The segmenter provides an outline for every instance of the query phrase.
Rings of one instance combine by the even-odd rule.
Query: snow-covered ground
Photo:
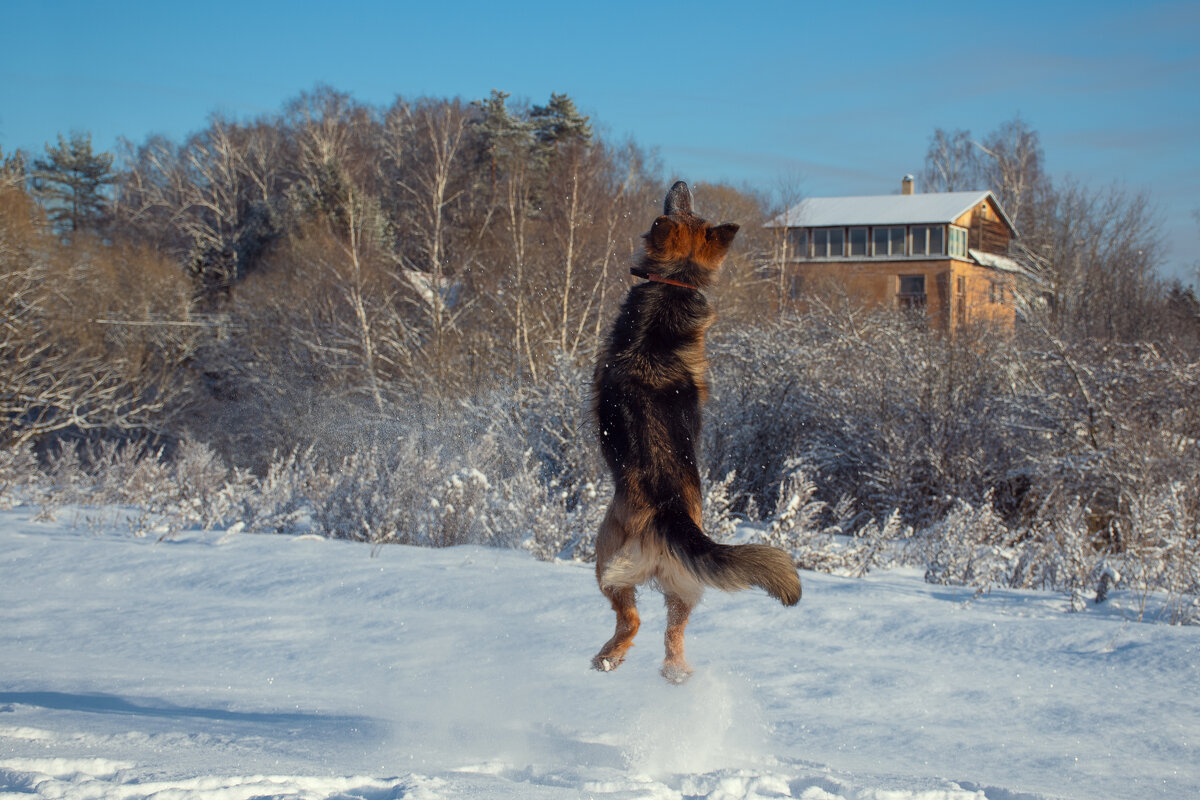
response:
[[[520,552],[469,547],[433,550],[273,536],[199,532],[161,543],[120,532],[109,511],[65,510],[45,522],[23,507],[0,514],[0,790],[4,797],[406,798],[874,798],[894,800],[1200,797],[1200,629],[1130,622],[1132,597],[1070,615],[1059,595],[1004,591],[974,599],[970,591],[924,584],[915,571],[892,571],[857,580],[806,573],[802,604],[787,610],[760,593],[709,594],[688,628],[688,655],[697,675],[684,687],[669,686],[658,675],[664,614],[657,594],[643,592],[643,631],[625,666],[611,675],[592,672],[588,660],[611,633],[612,619],[586,564],[543,564]]]

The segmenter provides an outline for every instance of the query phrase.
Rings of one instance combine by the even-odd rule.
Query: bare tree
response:
[[[490,276],[476,281],[476,289],[490,298],[490,305],[498,317],[506,321],[508,329],[502,336],[507,339],[512,374],[520,382],[526,374],[536,381],[539,374],[539,362],[534,353],[531,315],[528,308],[531,299],[528,287],[532,230],[537,226],[536,198],[539,188],[540,172],[534,127],[528,119],[528,108],[511,109],[508,104],[509,93],[493,90],[489,98],[474,103],[481,113],[475,122],[479,138],[481,154],[486,159],[487,187],[491,205],[497,209],[497,223],[492,230],[496,243],[490,256],[493,262]]]
[[[622,219],[621,212],[637,177],[633,171],[620,172],[615,159],[604,145],[576,141],[565,144],[559,151],[548,173],[543,210],[546,232],[554,247],[548,249],[541,274],[545,283],[541,290],[554,300],[555,314],[546,313],[546,327],[557,350],[571,358],[578,352],[585,334],[590,334],[595,316],[609,279],[609,270],[617,243],[617,228]]]
[[[1044,158],[1038,135],[1018,114],[978,141],[965,130],[949,133],[937,128],[931,138],[924,171],[926,189],[945,192],[964,188],[991,189],[1021,235],[1012,243],[1013,253],[1035,278],[1020,289],[1023,316],[1047,315],[1045,323],[1058,334],[1115,340],[1157,336],[1155,319],[1164,317],[1154,309],[1165,301],[1164,289],[1156,271],[1161,252],[1158,216],[1144,193],[1132,193],[1117,185],[1091,189],[1069,178],[1056,186],[1045,173]]]
[[[124,234],[150,233],[190,271],[203,295],[210,299],[223,292],[255,265],[278,232],[277,204],[282,198],[279,128],[265,122],[242,125],[214,116],[208,127],[179,147],[162,138],[154,138],[127,155],[128,164],[121,180],[117,205]]]
[[[529,243],[530,213],[533,199],[534,181],[532,158],[532,135],[526,140],[513,143],[515,149],[505,171],[503,202],[503,228],[506,232],[512,267],[510,279],[506,282],[511,288],[512,302],[500,304],[503,309],[511,308],[513,323],[512,352],[515,364],[515,374],[521,376],[521,364],[536,382],[538,375],[538,367],[531,344],[530,317],[527,306],[530,300],[527,285],[529,262]]]
[[[613,163],[609,186],[604,195],[605,202],[596,222],[602,222],[605,235],[599,263],[595,271],[595,280],[584,311],[580,316],[576,333],[570,351],[573,356],[578,350],[590,315],[593,320],[591,341],[599,342],[608,318],[607,311],[613,302],[623,297],[622,284],[614,281],[614,271],[623,276],[623,270],[618,270],[624,256],[633,257],[638,249],[636,213],[644,205],[643,198],[649,197],[656,201],[659,188],[650,178],[644,153],[630,140],[618,151],[610,151],[609,158]],[[631,243],[626,250],[625,242]]]
[[[923,171],[921,175],[921,190],[925,192],[952,192],[983,188],[977,146],[972,142],[969,131],[960,129],[950,133],[938,127],[930,138]]]
[[[20,445],[63,430],[162,432],[169,413],[179,410],[189,388],[185,365],[194,344],[186,284],[172,267],[149,253],[130,247],[111,247],[78,235],[67,247],[44,234],[44,220],[20,188],[0,187],[0,420],[4,426],[3,445]]]
[[[1038,201],[1041,193],[1050,185],[1043,169],[1043,155],[1038,135],[1018,115],[979,140],[972,138],[970,131],[962,129],[949,132],[937,127],[930,138],[922,174],[923,192],[946,192],[987,189],[994,192],[1008,215],[1020,231],[1029,218],[1030,210]]]
[[[1028,220],[1041,192],[1048,186],[1048,180],[1043,171],[1043,153],[1037,132],[1029,127],[1018,115],[998,128],[974,146],[984,155],[979,162],[979,173],[985,187],[995,192],[1002,206],[1019,231]]]
[[[452,283],[456,269],[469,259],[463,239],[458,236],[456,212],[470,189],[469,160],[473,108],[458,101],[439,101],[427,99],[411,104],[399,99],[385,117],[386,152],[394,184],[401,190],[401,237],[406,245],[401,248],[399,261],[425,302],[423,308],[431,341],[435,386],[440,394],[447,387],[448,340],[464,308],[451,306]]]
[[[778,229],[765,227],[768,220],[768,200],[750,191],[725,184],[709,184],[701,182],[692,186],[697,212],[713,223],[734,222],[742,226],[731,250],[722,267],[712,290],[714,301],[722,319],[731,318],[746,321],[759,319],[770,302],[771,295],[779,291],[778,276],[763,268],[777,257],[775,249],[783,244]],[[786,255],[790,258],[794,253],[794,247],[788,243]],[[784,290],[790,292],[790,286],[783,286]]]
[[[1046,301],[1044,312],[1051,316],[1055,331],[1086,337],[1125,341],[1154,336],[1164,291],[1157,269],[1162,254],[1158,217],[1145,194],[1128,192],[1118,184],[1096,189],[1074,181],[1065,181],[1058,187],[1042,188],[1040,202],[1028,210],[1028,229],[1016,245],[1039,282],[1031,289]],[[1036,312],[1039,303],[1033,302],[1030,309]]]
[[[793,170],[782,174],[776,182],[773,192],[771,210],[776,223],[772,229],[774,236],[769,272],[773,273],[777,312],[781,317],[790,309],[792,296],[790,282],[795,278],[795,271],[791,264],[792,260],[802,255],[798,250],[798,244],[793,238],[793,229],[801,227],[805,224],[799,217],[798,208],[803,198],[801,175]]]
[[[1193,271],[1194,285],[1196,290],[1200,291],[1200,257],[1193,262]],[[1200,208],[1191,213],[1197,224],[1197,233],[1200,234]]]
[[[378,195],[381,181],[380,171],[382,126],[374,112],[345,94],[326,87],[319,87],[313,91],[303,93],[286,106],[283,123],[287,128],[293,145],[290,164],[292,175],[293,211],[300,215],[322,214],[335,229],[344,229],[348,222],[340,217],[351,193]]]

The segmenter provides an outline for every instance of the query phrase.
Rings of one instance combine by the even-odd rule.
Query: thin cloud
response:
[[[776,175],[780,173],[802,174],[806,178],[805,182],[819,185],[858,184],[876,184],[882,179],[878,172],[833,163],[816,161],[770,153],[715,147],[689,146],[667,146],[660,149],[667,162],[682,161],[700,161],[721,165],[721,169],[752,170],[764,175]]]

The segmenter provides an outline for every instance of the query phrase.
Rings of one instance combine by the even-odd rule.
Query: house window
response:
[[[812,231],[813,243],[813,258],[840,257],[844,256],[844,228],[817,228]]]
[[[899,308],[916,309],[924,309],[926,302],[925,275],[900,275],[899,280],[899,290],[897,294]]]
[[[912,226],[912,255],[941,255],[945,253],[944,246],[944,226]]]
[[[792,228],[788,230],[788,247],[791,258],[808,258],[808,230],[804,228]]]
[[[868,229],[865,227],[853,227],[849,229],[849,256],[866,256],[868,253]]]
[[[956,321],[959,326],[966,326],[967,318],[967,301],[966,278],[963,276],[957,276],[956,281],[957,296],[955,304],[956,312]]]
[[[967,230],[960,228],[951,225],[949,232],[949,256],[966,259],[967,255]]]
[[[874,255],[877,257],[901,255],[905,255],[905,229],[902,225],[895,227],[874,227],[873,232]]]

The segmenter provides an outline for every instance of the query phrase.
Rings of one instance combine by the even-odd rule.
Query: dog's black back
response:
[[[628,291],[594,371],[595,406],[601,447],[615,482],[614,501],[597,542],[598,575],[602,585],[636,584],[652,577],[679,594],[697,599],[704,584],[730,590],[758,584],[790,606],[800,598],[799,581],[791,561],[781,550],[756,545],[733,547],[714,543],[701,530],[702,499],[697,451],[701,430],[701,408],[708,394],[704,340],[715,316],[701,290],[711,284],[739,227],[735,224],[711,225],[692,212],[690,192],[681,181],[668,194],[664,210],[645,237],[645,254],[634,272],[650,279]]]

